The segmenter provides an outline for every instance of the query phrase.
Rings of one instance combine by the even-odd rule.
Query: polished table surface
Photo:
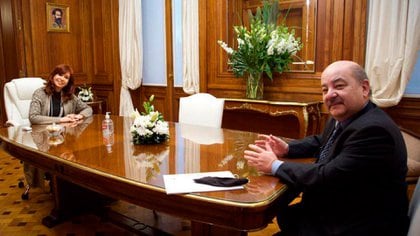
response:
[[[170,137],[166,143],[151,145],[134,145],[131,141],[130,127],[132,121],[127,117],[112,116],[115,127],[113,146],[108,147],[104,145],[101,128],[104,115],[95,115],[74,127],[66,126],[61,138],[50,138],[45,125],[34,125],[31,132],[25,131],[20,127],[0,128],[0,134],[5,150],[22,160],[49,171],[55,176],[111,197],[124,200],[148,208],[179,216],[203,225],[214,225],[223,229],[238,231],[258,229],[271,222],[276,213],[275,208],[287,187],[277,178],[259,173],[248,166],[242,155],[248,144],[253,143],[257,135],[256,133],[225,129],[219,129],[187,125],[176,123],[169,123]],[[217,171],[229,170],[235,175],[248,178],[249,182],[244,189],[239,190],[167,195],[164,186],[163,175]],[[56,207],[60,207],[60,201],[56,198]]]

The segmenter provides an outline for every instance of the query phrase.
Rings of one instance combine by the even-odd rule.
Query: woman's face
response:
[[[55,91],[58,92],[59,92],[68,84],[70,77],[70,73],[68,72],[62,75],[58,74],[56,74],[53,78],[53,83],[55,87]]]

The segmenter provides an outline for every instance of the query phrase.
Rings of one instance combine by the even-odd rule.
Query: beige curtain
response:
[[[182,10],[183,14],[182,18],[183,36],[182,42],[183,64],[183,89],[185,93],[190,94],[199,93],[199,58],[198,15],[198,0],[182,0]]]
[[[402,97],[417,59],[417,52],[420,48],[420,0],[414,0],[384,1],[382,0],[369,0],[369,13],[367,39],[366,62],[365,68],[370,80],[372,91],[372,98],[373,102],[382,107],[387,107],[397,105]]]
[[[134,108],[128,88],[129,89],[136,89],[141,86],[142,78],[143,53],[142,30],[142,13],[141,0],[119,0],[119,45],[120,53],[121,75],[122,80],[121,87],[120,100],[119,115],[124,116],[129,116],[134,110]]]

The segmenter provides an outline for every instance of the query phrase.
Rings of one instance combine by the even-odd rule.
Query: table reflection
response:
[[[86,171],[92,172],[130,182],[130,183],[151,186],[164,190],[163,174],[176,174],[221,171],[229,170],[236,176],[249,178],[250,182],[245,189],[239,190],[194,194],[212,197],[225,198],[237,201],[253,202],[271,195],[282,187],[277,178],[262,175],[253,168],[249,167],[242,154],[249,144],[254,142],[257,137],[256,133],[225,129],[221,129],[182,125],[177,123],[169,123],[170,137],[166,142],[160,144],[142,145],[133,145],[130,130],[131,122],[130,118],[112,116],[115,128],[114,135],[114,142],[111,153],[104,144],[102,138],[101,121],[105,119],[103,115],[94,115],[92,119],[74,126],[65,126],[63,133],[64,142],[57,144],[52,144],[45,127],[41,125],[32,126],[33,132],[26,132],[20,129],[10,130],[6,135],[4,129],[0,130],[0,135],[9,137],[15,142],[23,144],[29,148],[34,148],[50,156],[59,157],[58,161],[65,165],[82,168]]]
[[[88,126],[93,120],[92,117],[72,123],[63,123],[59,125],[60,129],[60,132],[54,135],[52,135],[49,129],[51,125],[36,125],[32,126],[32,131],[24,133],[23,135],[31,135],[33,142],[38,150],[46,152],[50,150],[52,147],[56,147],[63,143],[67,140],[70,142],[74,142]],[[55,148],[58,150],[52,150],[53,153],[58,153],[60,156],[60,148]]]
[[[48,135],[43,125],[32,126],[33,132],[26,132],[20,127],[0,129],[0,137],[3,141],[3,148],[12,155],[50,173],[55,181],[53,188],[55,207],[50,216],[44,219],[56,219],[61,213],[69,211],[74,204],[78,205],[82,201],[92,203],[99,198],[94,197],[93,202],[85,200],[89,193],[101,195],[130,202],[151,209],[192,220],[192,227],[199,233],[203,227],[208,230],[209,225],[222,235],[230,235],[230,232],[242,234],[246,230],[254,230],[263,227],[270,222],[276,211],[275,207],[287,188],[276,177],[260,174],[248,166],[243,158],[243,150],[256,139],[258,134],[226,129],[219,129],[202,133],[203,137],[214,131],[216,138],[195,139],[187,134],[199,131],[200,127],[187,129],[176,123],[169,123],[170,137],[165,143],[153,145],[132,145],[130,130],[131,122],[128,117],[111,116],[114,122],[114,143],[111,147],[113,152],[109,152],[103,142],[101,126],[105,115],[94,115],[91,121],[66,127],[63,133],[64,142],[53,146],[48,141]],[[244,189],[171,195],[166,194],[162,175],[200,172],[225,171],[230,170],[233,174],[250,179]],[[68,197],[77,190],[82,192]],[[202,211],[202,209],[211,209],[211,211]]]
[[[167,169],[165,168],[168,166],[169,148],[167,145],[153,145],[146,150],[148,151],[144,151],[142,147],[138,145],[131,144],[132,153],[124,156],[128,167],[127,172],[127,177],[142,182],[146,182],[151,183],[161,172],[161,168]]]

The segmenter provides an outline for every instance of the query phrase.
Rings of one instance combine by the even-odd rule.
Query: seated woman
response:
[[[29,119],[32,125],[37,124],[62,123],[66,123],[66,126],[76,125],[82,122],[86,118],[92,116],[92,108],[79,99],[78,97],[74,95],[74,80],[72,68],[68,65],[62,64],[56,66],[49,76],[45,86],[38,89],[34,92],[30,106],[29,113]],[[22,196],[22,199],[28,199],[28,196],[30,187],[44,187],[44,179],[46,178],[46,174],[41,170],[24,162],[24,172],[27,183],[25,192]]]
[[[56,66],[49,76],[46,85],[36,90],[33,94],[29,112],[29,119],[32,124],[65,123],[68,122],[76,122],[92,115],[92,108],[79,99],[74,93],[75,88],[74,84],[73,69],[68,65],[62,64]]]

